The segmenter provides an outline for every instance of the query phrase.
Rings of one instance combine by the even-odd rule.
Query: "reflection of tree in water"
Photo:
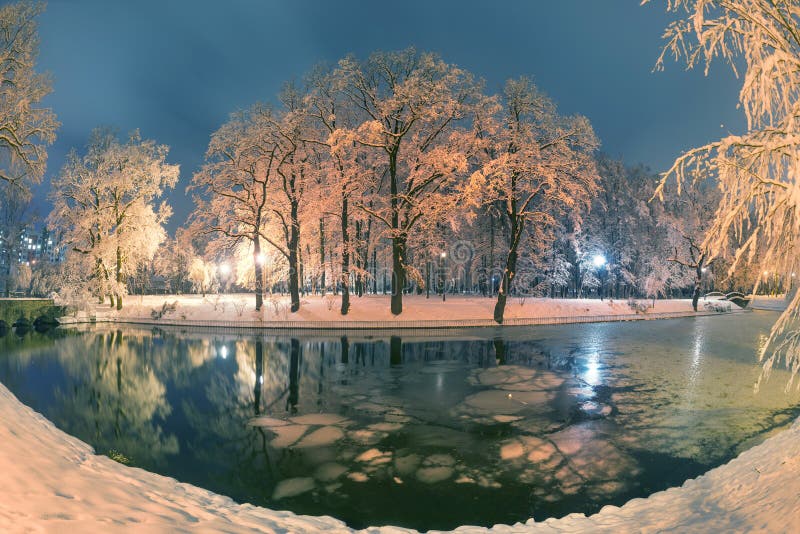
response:
[[[286,411],[292,414],[297,414],[297,407],[299,396],[299,383],[300,347],[299,340],[292,338],[291,341],[289,375],[289,393],[287,398]]]
[[[298,340],[276,341],[259,336],[220,342],[231,360],[232,372],[213,372],[206,377],[205,398],[198,401],[189,397],[183,400],[182,409],[192,430],[192,440],[188,445],[192,450],[195,462],[202,464],[207,472],[218,473],[217,482],[221,487],[215,488],[237,498],[259,499],[263,503],[271,496],[274,484],[279,480],[277,476],[281,454],[270,447],[269,442],[274,436],[266,429],[247,425],[254,416],[283,414],[295,410],[300,397],[300,377],[303,370],[301,345]],[[242,488],[248,488],[248,495],[242,495]]]
[[[54,393],[56,400],[55,413],[50,415],[62,429],[68,425],[71,433],[94,444],[98,452],[119,451],[137,466],[160,465],[167,461],[167,455],[178,453],[178,442],[175,436],[165,434],[157,421],[169,416],[171,409],[166,399],[166,387],[156,375],[152,351],[141,351],[143,341],[149,337],[124,334],[120,330],[98,333],[90,333],[68,339],[58,345],[57,356],[63,369],[72,379],[74,386],[68,390],[58,390]]]
[[[50,351],[57,340],[69,337],[75,337],[81,334],[70,329],[53,328],[43,332],[37,332],[31,329],[13,328],[9,326],[3,327],[0,322],[0,354],[7,355],[13,355],[13,360],[19,365],[26,365],[33,357],[39,357]]]
[[[397,413],[404,400],[387,391],[381,391],[387,384],[385,375],[393,362],[437,360],[443,356],[443,341],[401,344],[399,338],[388,342],[360,341],[353,343],[346,337],[336,340],[276,340],[257,337],[236,340],[229,352],[235,362],[233,373],[214,373],[204,388],[209,405],[203,411],[196,401],[184,400],[182,408],[194,430],[193,439],[198,445],[188,444],[198,461],[214,472],[214,465],[233,461],[234,467],[220,483],[232,487],[253,487],[261,497],[268,500],[276,483],[297,469],[297,464],[309,461],[301,451],[275,445],[278,432],[268,427],[246,425],[252,417],[265,416],[286,420],[299,413],[334,413],[364,415],[362,408],[377,410],[375,422],[383,422],[382,413]],[[368,440],[363,446],[368,448],[372,434],[379,437],[387,435],[354,427],[355,437]],[[294,440],[313,434],[319,427],[312,424]],[[425,414],[435,407],[423,402]],[[464,358],[469,359],[471,352],[463,351]],[[368,397],[369,403],[359,401]]]

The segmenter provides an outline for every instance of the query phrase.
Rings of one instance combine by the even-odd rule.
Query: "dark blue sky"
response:
[[[739,83],[721,64],[705,79],[700,71],[686,71],[682,64],[668,63],[666,72],[651,72],[661,46],[661,34],[669,19],[662,0],[640,7],[638,0],[478,1],[423,1],[379,2],[348,0],[225,0],[134,0],[51,0],[40,22],[41,49],[39,68],[54,75],[54,93],[46,99],[62,123],[56,144],[51,148],[48,175],[36,195],[45,196],[50,178],[59,171],[69,148],[83,146],[93,126],[112,125],[123,134],[138,127],[144,136],[171,146],[170,161],[181,164],[181,182],[170,195],[175,212],[170,229],[182,224],[193,206],[184,191],[202,160],[211,133],[225,121],[229,113],[258,101],[272,101],[285,80],[299,78],[318,61],[334,62],[349,52],[363,58],[374,50],[394,50],[411,46],[434,52],[485,79],[488,91],[498,91],[507,78],[528,75],[557,102],[562,112],[588,115],[601,141],[603,151],[632,163],[643,163],[663,171],[680,151],[742,128],[744,123],[735,106]],[[48,204],[39,201],[39,211],[46,215]]]

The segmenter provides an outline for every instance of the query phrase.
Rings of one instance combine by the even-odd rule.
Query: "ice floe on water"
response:
[[[443,481],[448,479],[452,476],[454,471],[451,467],[443,466],[432,466],[430,467],[424,467],[417,470],[416,476],[419,481],[424,483],[431,484]]]
[[[281,480],[276,486],[273,492],[272,499],[277,500],[293,497],[312,490],[316,487],[313,478],[307,477],[299,477],[297,478],[290,478]]]
[[[296,451],[315,450],[313,477],[296,477],[278,482],[272,495],[275,500],[302,495],[315,489],[345,499],[354,487],[379,481],[392,483],[399,489],[420,484],[440,488],[470,485],[489,492],[510,485],[529,484],[532,498],[541,502],[554,502],[582,491],[589,495],[613,494],[626,490],[626,481],[637,466],[623,450],[606,438],[606,432],[595,424],[612,415],[614,405],[597,399],[593,388],[575,378],[547,370],[515,365],[470,369],[461,362],[432,362],[418,369],[418,374],[399,375],[395,380],[409,388],[463,371],[461,397],[444,397],[448,409],[443,412],[396,396],[397,388],[375,388],[369,384],[337,385],[336,392],[345,411],[341,413],[316,413],[290,417],[286,420],[263,416],[252,419],[249,424],[262,427],[274,434],[270,446]],[[493,441],[494,461],[486,448],[489,441],[465,431],[475,424],[480,428],[500,425],[511,436]],[[466,427],[451,426],[448,417]],[[368,390],[368,396],[355,392]]]
[[[308,430],[309,426],[305,425],[288,425],[284,426],[272,427],[269,429],[277,435],[270,442],[270,446],[277,448],[286,448],[295,444],[305,433]]]
[[[347,478],[355,482],[364,483],[362,482],[367,482],[369,478],[366,473],[360,472],[352,472],[347,475]]]
[[[415,472],[421,461],[421,457],[417,454],[412,453],[400,456],[396,456],[394,462],[394,466],[397,473],[405,476]]]
[[[290,418],[290,421],[296,424],[311,425],[332,425],[341,424],[346,421],[346,417],[340,415],[329,413],[321,413],[317,414],[309,414]]]
[[[343,438],[345,434],[342,429],[334,426],[325,426],[313,431],[301,439],[295,446],[298,448],[306,448],[328,446]]]
[[[274,418],[265,416],[255,417],[248,422],[249,426],[268,427],[275,427],[289,425],[289,421]]]
[[[347,472],[347,467],[337,462],[328,462],[319,466],[315,472],[314,478],[322,482],[330,482],[338,478],[342,475]]]

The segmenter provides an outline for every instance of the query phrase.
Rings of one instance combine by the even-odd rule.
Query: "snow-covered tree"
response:
[[[216,279],[216,264],[206,261],[200,257],[193,257],[190,263],[187,278],[192,284],[195,291],[199,292],[204,296],[210,291],[213,286]]]
[[[663,262],[657,257],[652,257],[648,263],[648,271],[641,279],[640,283],[642,292],[648,297],[653,298],[653,307],[655,307],[655,299],[658,297],[666,297],[670,288],[670,282],[673,276],[675,263]]]
[[[714,59],[722,59],[737,73],[744,69],[739,101],[747,121],[747,131],[739,136],[733,134],[682,154],[667,173],[665,179],[675,177],[679,185],[711,178],[717,182],[722,194],[715,219],[701,248],[708,248],[711,257],[724,254],[732,233],[738,240],[731,271],[746,263],[759,265],[759,271],[779,272],[787,280],[797,269],[800,232],[800,91],[800,10],[794,0],[668,0],[667,7],[679,16],[665,31],[666,45],[657,65],[661,67],[666,56],[685,59],[690,67],[703,66],[707,73]],[[800,313],[800,291],[774,326],[770,338],[761,353],[763,359],[772,350],[765,363],[765,377],[776,359],[783,357],[795,374],[800,368],[800,330],[796,326]]]
[[[276,138],[272,135],[273,111],[262,105],[256,105],[248,110],[232,114],[228,122],[213,134],[206,155],[207,162],[200,171],[194,175],[192,188],[200,192],[195,198],[196,206],[193,217],[195,231],[211,234],[224,242],[224,247],[231,256],[244,240],[252,245],[256,310],[260,312],[263,302],[262,241],[266,241],[265,228],[272,204],[269,194],[270,181],[277,179],[276,168],[280,163],[281,156]]]
[[[33,273],[30,265],[27,263],[19,263],[13,267],[12,284],[16,291],[23,293],[24,297],[30,295],[31,286],[33,279]]]
[[[355,200],[356,207],[370,215],[384,231],[383,235],[392,242],[392,285],[391,312],[396,315],[402,313],[402,297],[409,270],[407,251],[412,234],[426,221],[442,220],[445,213],[454,207],[452,191],[455,182],[466,174],[469,145],[468,135],[462,123],[475,113],[475,106],[483,100],[480,85],[471,74],[428,53],[419,53],[412,48],[397,52],[375,53],[362,63],[350,57],[340,61],[336,74],[344,79],[343,92],[353,107],[359,110],[362,118],[357,127],[341,132],[338,142],[344,145],[355,143],[373,149],[373,154],[381,159],[380,166],[366,177],[371,183],[370,194]]]
[[[25,190],[30,183],[38,183],[44,174],[47,160],[46,147],[55,140],[55,132],[59,125],[52,110],[38,106],[42,99],[52,91],[50,78],[35,71],[39,40],[37,31],[36,18],[44,9],[44,3],[27,1],[0,6],[0,180],[17,184]]]
[[[338,219],[338,229],[342,295],[340,309],[341,315],[346,315],[350,307],[350,280],[352,269],[352,261],[355,257],[357,268],[366,263],[369,250],[359,249],[358,237],[354,233],[361,234],[361,228],[369,216],[362,211],[354,213],[353,198],[369,189],[370,177],[380,170],[381,160],[372,148],[353,142],[350,133],[358,127],[359,110],[346,95],[345,91],[347,78],[342,71],[334,72],[318,65],[309,76],[309,89],[305,107],[317,131],[317,142],[328,149],[328,157],[321,159],[320,186],[321,194],[316,196],[323,204],[318,211]],[[320,240],[325,240],[322,231],[325,227],[321,219]],[[352,227],[358,225],[357,232]],[[362,278],[360,272],[357,277]]]
[[[669,248],[668,260],[683,267],[683,276],[676,276],[672,283],[678,286],[691,280],[692,288],[692,306],[696,312],[704,277],[713,261],[710,257],[709,250],[703,242],[708,228],[712,225],[717,204],[719,200],[719,190],[710,182],[702,182],[687,190],[679,197],[672,197],[661,212],[661,222],[666,228],[666,243]],[[727,251],[720,251],[718,257],[724,257]]]
[[[665,233],[659,226],[662,222],[663,207],[655,203],[649,203],[658,181],[657,176],[640,166],[631,167],[602,155],[598,160],[598,167],[601,178],[601,192],[593,201],[591,209],[582,226],[583,249],[595,254],[602,254],[607,260],[608,283],[614,295],[618,297],[628,294],[639,285],[644,274],[644,268],[650,257],[665,255],[663,239]]]
[[[271,245],[288,259],[291,312],[299,310],[301,206],[308,184],[313,181],[315,170],[315,145],[306,141],[306,116],[300,107],[302,99],[289,87],[282,95],[284,109],[276,110],[258,103],[245,111],[234,113],[228,122],[212,135],[204,167],[194,176],[192,188],[200,192],[196,199],[197,206],[193,216],[197,231],[213,234],[220,238],[214,247],[233,256],[243,243],[253,254],[254,284],[257,310],[261,309],[263,302],[263,285],[264,243]]]
[[[476,204],[501,203],[509,228],[509,239],[502,278],[493,320],[502,324],[507,299],[517,272],[520,245],[524,236],[538,245],[551,242],[558,217],[568,212],[578,221],[598,189],[599,178],[593,154],[599,144],[587,119],[581,116],[565,117],[559,115],[553,102],[539,91],[528,78],[507,81],[501,106],[493,116],[478,119],[479,137],[483,142],[483,156],[479,170],[474,173],[468,187],[468,194]]]
[[[179,293],[185,291],[185,287],[189,281],[190,266],[196,255],[192,242],[191,235],[187,228],[179,228],[176,232],[175,238],[165,240],[157,250],[153,263],[155,273],[164,277],[172,290]]]
[[[122,309],[122,297],[126,292],[127,278],[142,261],[151,261],[158,247],[167,237],[163,225],[171,214],[171,208],[164,202],[154,205],[167,188],[172,188],[178,179],[179,166],[166,163],[168,147],[141,138],[138,132],[133,132],[125,142],[120,142],[115,134],[106,129],[96,129],[90,137],[85,155],[81,156],[75,151],[70,154],[59,175],[53,180],[50,197],[55,206],[49,217],[51,226],[63,230],[63,241],[69,248],[68,261],[83,263],[88,259],[87,272],[91,272],[92,290],[102,301],[103,295],[109,295],[117,309]]]
[[[275,169],[276,179],[271,182],[269,220],[278,239],[265,234],[265,239],[287,259],[289,271],[290,312],[297,312],[300,307],[300,285],[303,281],[302,237],[301,228],[304,221],[310,222],[311,212],[319,215],[307,201],[314,189],[319,183],[318,174],[322,168],[322,161],[325,157],[325,152],[317,142],[309,116],[305,108],[306,100],[303,93],[293,84],[287,84],[279,96],[283,107],[280,112],[267,118],[270,134],[274,139],[280,159]],[[306,256],[310,256],[310,243],[306,242]]]

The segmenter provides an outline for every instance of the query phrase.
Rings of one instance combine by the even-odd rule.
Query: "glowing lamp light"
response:
[[[224,264],[220,264],[219,269],[220,273],[224,275],[226,275],[230,273],[230,266],[226,263],[222,263]]]
[[[442,252],[440,255],[440,257],[444,259],[447,255],[446,252]]]
[[[256,255],[255,260],[258,265],[262,265],[265,263],[266,259],[265,255],[262,253],[258,253],[260,254]]]
[[[593,257],[592,260],[593,265],[598,268],[602,267],[607,264],[606,263],[607,261],[604,255],[598,254]]]
[[[706,267],[702,267],[704,268],[701,268],[701,272],[703,272],[703,273],[707,272],[707,268]]]

